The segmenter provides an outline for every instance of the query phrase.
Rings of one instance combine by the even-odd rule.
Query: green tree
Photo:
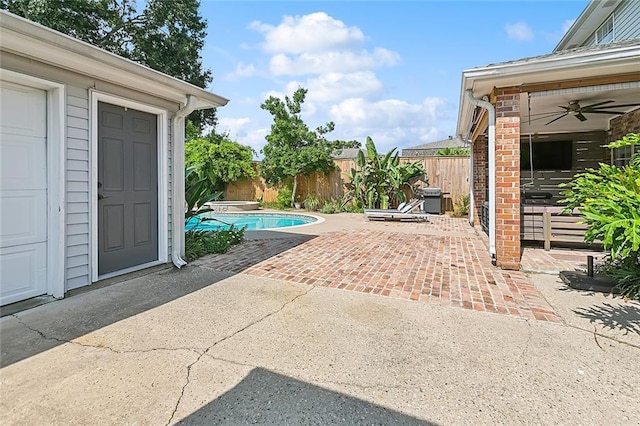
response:
[[[274,121],[272,125],[270,134],[266,136],[267,143],[262,150],[264,157],[261,164],[260,171],[266,182],[272,186],[293,179],[293,184],[291,200],[292,206],[296,196],[298,175],[309,175],[314,172],[328,173],[336,167],[332,156],[345,148],[352,148],[360,146],[357,141],[329,140],[324,136],[334,130],[335,126],[333,122],[329,122],[313,130],[309,129],[301,117],[301,110],[308,90],[299,86],[290,99],[287,95],[284,100],[271,96],[261,104],[261,108],[269,112],[273,117]]]
[[[195,170],[189,177],[189,184],[193,180],[205,180],[205,190],[211,193],[223,190],[226,183],[241,179],[254,177],[256,173],[253,166],[253,158],[254,150],[229,139],[228,134],[212,133],[205,137],[199,137],[189,140],[185,145],[185,158],[187,166]]]
[[[199,14],[199,0],[148,0],[140,11],[135,0],[0,0],[0,7],[13,13],[99,47],[200,87],[204,88],[213,80],[211,71],[203,67],[201,53],[206,35],[206,22]],[[188,117],[201,132],[205,125],[216,126],[215,110],[195,111]]]
[[[407,201],[405,191],[413,193],[412,184],[427,174],[421,162],[409,163],[401,163],[396,148],[394,148],[384,155],[379,155],[372,139],[367,136],[366,147],[367,155],[360,151],[356,160],[356,168],[351,169],[350,181],[346,184],[347,192],[345,196],[345,202],[354,201],[358,207],[365,206],[370,209],[378,207],[386,209],[390,203]]]

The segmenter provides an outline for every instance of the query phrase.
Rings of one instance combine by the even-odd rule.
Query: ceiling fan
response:
[[[548,125],[568,115],[572,115],[582,122],[587,120],[587,117],[583,114],[605,114],[620,115],[626,113],[623,111],[617,111],[609,110],[609,108],[621,108],[635,106],[640,106],[639,104],[606,105],[615,102],[614,100],[610,100],[599,102],[585,106],[581,106],[578,100],[569,101],[568,106],[560,106],[558,107],[564,109],[564,112],[550,113],[544,118],[548,118],[556,114],[561,114],[544,125]]]

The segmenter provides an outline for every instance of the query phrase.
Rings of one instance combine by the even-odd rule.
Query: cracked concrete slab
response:
[[[640,365],[632,360],[640,359],[640,348],[615,340],[570,326],[432,305],[426,303],[297,284],[246,275],[230,275],[193,267],[186,270],[124,282],[0,319],[4,367],[0,371],[0,412],[4,424],[250,424],[460,424],[531,423],[640,424]]]
[[[412,416],[439,423],[557,423],[562,421],[593,423],[626,423],[640,421],[638,401],[634,393],[638,388],[640,367],[627,361],[640,355],[640,350],[605,338],[598,347],[590,334],[558,325],[439,307],[399,300],[390,301],[374,296],[318,288],[267,321],[257,324],[243,334],[218,345],[209,352],[214,357],[266,369],[379,405],[392,407]],[[614,397],[615,410],[594,410],[592,405],[605,395]]]
[[[590,291],[576,290],[569,287],[557,276],[537,274],[532,274],[531,279],[541,293],[560,315],[567,325],[595,333],[594,339],[601,337],[609,337],[640,348],[640,302],[627,300],[620,296]]]
[[[67,343],[2,369],[0,380],[3,395],[0,399],[0,410],[5,424],[166,424],[172,413],[186,373],[186,367],[199,356],[191,350],[164,350],[141,352],[115,353],[104,348],[91,348]]]

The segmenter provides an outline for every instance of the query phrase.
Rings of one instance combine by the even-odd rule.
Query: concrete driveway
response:
[[[339,215],[321,225],[282,234],[250,235],[250,240],[279,240],[281,249],[241,270],[224,271],[217,257],[207,258],[179,270],[165,269],[4,317],[0,321],[0,414],[3,424],[402,424],[640,424],[640,304],[597,294],[566,291],[553,275],[529,275],[525,277],[557,319],[473,309],[425,298],[369,292],[298,282],[293,270],[291,279],[260,276],[266,262],[276,269],[295,246],[300,250],[320,235],[372,228],[384,241],[406,231],[406,225],[370,224]]]

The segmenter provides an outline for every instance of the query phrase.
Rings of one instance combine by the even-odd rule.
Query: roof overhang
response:
[[[574,48],[583,44],[600,26],[618,6],[623,0],[609,0],[605,1],[599,0],[592,0],[590,2],[565,34],[555,48],[554,52],[562,50]]]
[[[640,43],[636,43],[617,47],[604,48],[550,55],[466,70],[462,74],[458,120],[456,134],[464,138],[471,127],[474,107],[469,102],[465,94],[466,90],[471,90],[474,97],[479,98],[491,94],[494,88],[509,87],[531,87],[532,85],[571,81],[584,86],[595,85],[588,80],[609,76],[626,75],[635,80],[640,82]]]
[[[196,109],[205,109],[227,105],[227,99],[196,86],[162,73],[79,40],[7,12],[0,10],[0,50],[9,52],[94,78],[185,105],[190,94],[198,99]]]

